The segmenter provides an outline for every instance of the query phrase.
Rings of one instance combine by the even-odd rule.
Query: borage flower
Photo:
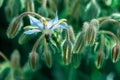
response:
[[[58,20],[58,16],[56,11],[56,15],[54,19],[48,21],[44,18],[43,18],[40,20],[37,19],[32,16],[29,15],[30,22],[31,26],[28,26],[24,27],[25,31],[24,33],[27,34],[32,34],[36,33],[41,32],[44,34],[45,34],[45,38],[49,38],[54,30],[61,28],[63,29],[67,29],[70,27],[66,25],[65,21],[68,21],[66,19],[62,19]]]
[[[58,16],[56,11],[56,15],[54,19],[47,21],[47,19],[43,17],[41,17],[41,20],[39,20],[35,18],[34,17],[29,15],[30,22],[31,26],[28,26],[24,27],[25,31],[24,34],[28,34],[28,35],[36,33],[42,32],[42,34],[40,38],[38,39],[34,45],[32,50],[31,53],[30,57],[32,57],[33,56],[33,58],[30,63],[36,63],[35,58],[34,60],[35,57],[33,55],[36,53],[37,46],[38,46],[40,41],[44,38],[45,38],[44,41],[44,54],[43,52],[45,60],[45,61],[49,68],[50,67],[51,67],[52,64],[51,59],[51,54],[49,54],[48,47],[48,43],[47,42],[49,41],[47,41],[50,37],[54,30],[62,28],[63,29],[67,29],[70,27],[65,24],[66,19],[62,19],[58,20]]]

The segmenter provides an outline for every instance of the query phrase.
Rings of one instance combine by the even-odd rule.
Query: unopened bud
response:
[[[90,24],[90,26],[87,30],[86,34],[85,39],[88,43],[88,44],[93,45],[95,41],[96,37],[97,31],[93,24]]]
[[[97,2],[95,1],[97,0],[91,0],[87,5],[85,9],[85,19],[90,20],[94,18],[97,18],[99,15],[101,10]]]
[[[44,54],[45,61],[48,67],[51,68],[52,66],[52,54],[50,52],[46,52],[46,50]]]
[[[89,26],[89,23],[88,22],[84,22],[83,27],[83,29],[82,30],[86,32]]]
[[[23,24],[22,20],[21,20],[18,18],[14,18],[10,24],[7,30],[7,34],[8,38],[14,38],[19,32],[20,31]]]
[[[104,58],[104,54],[105,53],[101,52],[99,53],[98,53],[95,63],[96,67],[99,69],[103,66]]]
[[[25,5],[26,11],[30,12],[34,12],[34,1],[32,0],[26,0],[25,3],[26,7]]]
[[[38,62],[39,62],[38,55],[36,52],[32,51],[29,55],[29,62],[30,66],[33,71],[37,68]]]
[[[35,36],[33,35],[29,35],[23,33],[23,35],[22,33],[20,37],[19,38],[18,43],[22,45],[23,44],[27,42],[32,38]]]
[[[20,67],[20,54],[18,50],[14,50],[11,56],[11,63],[14,68],[16,68]]]
[[[71,58],[72,54],[71,56],[72,52],[72,42],[71,44],[70,40],[65,40],[62,44],[62,57],[64,64],[68,65],[69,64],[71,63]]]
[[[117,62],[117,61],[119,57],[119,47],[120,46],[116,45],[112,48],[112,60],[114,63]]]
[[[74,31],[72,27],[72,26],[68,29],[69,33],[69,36],[71,41],[74,43],[75,39]]]
[[[48,12],[46,7],[43,6],[39,8],[38,11],[39,14],[45,17],[48,17]]]
[[[73,53],[80,53],[83,48],[84,47],[86,42],[85,39],[85,32],[80,32],[77,36],[77,40],[76,38],[75,43],[73,47]]]
[[[50,51],[49,52],[48,44],[44,38],[44,51],[43,56],[44,54],[44,59],[48,67],[51,68],[52,66],[52,55]]]

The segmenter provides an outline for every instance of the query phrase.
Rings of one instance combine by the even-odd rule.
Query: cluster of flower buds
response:
[[[54,32],[54,30],[61,29],[68,29],[71,27],[67,26],[66,19],[62,19],[58,20],[58,16],[56,11],[56,13],[55,18],[51,20],[40,15],[36,13],[32,12],[25,12],[23,13],[14,19],[11,23],[7,31],[7,34],[8,38],[13,38],[18,34],[22,27],[22,22],[21,22],[23,18],[24,17],[28,15],[28,16],[30,20],[30,26],[25,26],[24,29],[25,30],[21,36],[20,35],[19,42],[20,44],[24,44],[25,42],[29,40],[29,35],[40,33],[42,33],[42,34],[39,38],[34,45],[32,50],[29,56],[29,62],[32,69],[32,70],[36,70],[35,69],[38,63],[38,56],[37,56],[38,54],[36,52],[38,46],[41,41],[44,40],[44,52],[43,50],[44,59],[46,63],[49,66],[47,67],[51,67],[52,65],[52,54],[50,53],[52,48],[49,44],[51,37]],[[66,56],[68,59],[68,63],[70,63],[71,57],[70,59],[71,52],[68,51],[72,50],[72,44],[69,43],[69,39],[67,39],[68,43],[66,44],[70,44],[70,46],[68,45],[69,46],[68,49],[70,50],[66,51],[69,53],[67,53],[68,57]],[[34,16],[35,16],[39,18],[40,19],[37,19]],[[74,39],[73,35],[72,38],[73,39]],[[33,16],[31,15],[35,15]]]

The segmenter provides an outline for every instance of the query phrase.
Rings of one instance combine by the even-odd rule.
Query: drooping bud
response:
[[[95,63],[95,64],[97,68],[98,69],[99,69],[103,66],[104,60],[104,53],[100,51],[97,56]]]
[[[112,60],[114,63],[117,62],[117,61],[119,57],[119,50],[120,52],[119,47],[120,46],[116,45],[112,48]]]
[[[92,20],[90,23],[90,25],[86,32],[85,40],[89,43],[87,44],[93,45],[95,41],[97,33],[97,28],[95,27],[98,27],[98,24],[96,24],[95,20]]]
[[[52,66],[52,55],[49,50],[48,47],[48,42],[47,44],[45,38],[44,40],[44,51],[43,56],[44,54],[44,59],[48,67],[51,68]]]
[[[80,66],[81,60],[80,54],[72,54],[71,64],[74,68],[78,68]]]
[[[69,33],[70,39],[72,42],[73,44],[75,40],[75,38],[74,31],[72,27],[72,26],[68,29]]]
[[[48,67],[51,68],[52,66],[52,56],[50,52],[45,51],[44,54],[45,61]]]
[[[14,68],[16,68],[20,67],[20,54],[18,50],[14,50],[11,56],[11,63]]]
[[[21,9],[21,4],[20,0],[8,0],[6,5],[5,8],[5,16],[8,22],[10,22],[14,17],[18,15]]]
[[[97,0],[90,0],[90,1],[87,5],[85,9],[85,18],[86,20],[90,20],[94,18],[97,18],[99,15],[101,11],[101,10],[97,2],[95,1]]]
[[[8,38],[13,38],[18,34],[21,29],[21,28],[23,25],[22,19],[21,21],[20,18],[16,17],[18,18],[14,18],[10,24],[7,30],[7,34]]]
[[[84,22],[82,30],[86,32],[89,27],[89,23],[88,22]]]
[[[42,6],[42,7],[39,8],[38,11],[39,14],[45,17],[48,17],[48,13],[47,8]]]
[[[76,41],[75,39],[75,43],[73,47],[73,53],[80,53],[80,52],[83,48],[84,47],[86,42],[85,39],[85,32],[80,32],[77,36]]]
[[[63,40],[62,47],[62,57],[64,64],[65,64],[67,65],[71,63],[72,50],[72,42],[71,44],[70,40],[65,40],[64,42]]]
[[[18,43],[22,45],[23,44],[27,42],[32,38],[35,37],[33,35],[29,35],[23,33],[23,35],[22,33],[20,37],[19,38]]]
[[[35,51],[32,51],[29,55],[29,61],[30,67],[33,71],[37,68],[39,60],[38,55]]]
[[[30,12],[34,12],[35,11],[34,8],[34,1],[32,0],[26,0],[25,3],[26,6],[25,7],[26,11]]]

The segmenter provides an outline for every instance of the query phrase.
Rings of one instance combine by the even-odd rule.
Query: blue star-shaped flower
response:
[[[66,21],[66,19],[62,19],[58,20],[58,16],[56,11],[56,15],[55,18],[49,21],[44,20],[46,21],[44,22],[43,22],[29,15],[30,22],[31,26],[24,27],[28,29],[23,33],[28,34],[32,34],[40,32],[42,32],[46,34],[51,34],[52,31],[60,28],[64,29],[68,29],[70,27],[65,25],[65,24],[62,23]]]

